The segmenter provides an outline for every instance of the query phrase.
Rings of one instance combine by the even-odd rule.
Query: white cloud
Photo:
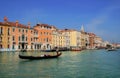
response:
[[[99,15],[98,13],[98,16],[93,18],[87,25],[86,23],[86,27],[88,30],[86,31],[91,32],[92,32],[100,36],[104,37],[104,39],[108,39],[113,38],[111,39],[115,39],[119,38],[115,35],[113,35],[112,36],[113,32],[107,32],[110,30],[106,29],[102,28],[103,29],[99,29],[100,27],[98,26],[101,26],[107,23],[105,22],[110,19],[108,18],[113,14],[111,13],[115,13],[113,12],[119,9],[120,9],[120,6],[114,5],[116,6],[111,6],[104,9],[103,10]],[[111,35],[110,35],[110,34],[111,34]]]

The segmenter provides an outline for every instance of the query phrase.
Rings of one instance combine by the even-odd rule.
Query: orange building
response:
[[[94,49],[95,47],[95,36],[97,36],[93,33],[88,33],[89,37],[89,47],[90,49]]]
[[[30,28],[30,23],[27,24],[29,25],[24,25],[19,23],[18,21],[14,22],[9,22],[7,18],[8,17],[4,17],[4,22],[0,22],[0,51],[14,51],[24,49],[30,50],[33,49],[39,49],[39,47],[37,43],[36,45],[38,38],[38,31],[34,29]]]
[[[39,47],[43,50],[48,50],[52,48],[52,31],[54,27],[47,24],[36,24],[36,26],[34,26],[34,30],[35,28],[38,32],[38,42],[42,45]]]

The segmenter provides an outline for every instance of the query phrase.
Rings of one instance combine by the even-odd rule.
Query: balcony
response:
[[[26,43],[24,44],[28,44],[28,42],[26,41],[19,41],[19,44]]]
[[[34,37],[37,38],[38,38],[38,34],[35,34]]]

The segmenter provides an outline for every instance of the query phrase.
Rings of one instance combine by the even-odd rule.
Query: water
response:
[[[120,78],[120,50],[108,52],[104,50],[85,50],[87,51],[75,52],[63,52],[62,56],[61,56],[58,58],[52,59],[34,60],[27,60],[19,59],[18,56],[18,52],[5,52],[0,53],[0,78]]]

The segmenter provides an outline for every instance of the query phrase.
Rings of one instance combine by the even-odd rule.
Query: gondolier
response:
[[[56,49],[56,53],[58,54],[59,53],[59,49],[57,47]]]

